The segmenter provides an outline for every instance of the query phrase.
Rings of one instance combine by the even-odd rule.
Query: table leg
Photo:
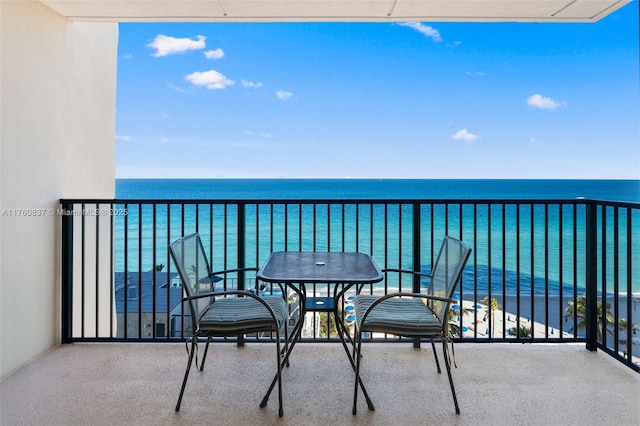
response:
[[[300,318],[294,327],[291,334],[293,338],[289,345],[288,349],[282,361],[282,366],[288,365],[288,360],[294,346],[301,337],[304,321],[306,314],[306,292],[303,286],[301,290],[293,286],[291,286],[298,295],[299,299],[300,314]],[[336,328],[342,344],[354,372],[357,368],[353,357],[347,345],[344,335],[346,332],[346,327],[338,313],[338,303],[340,298],[351,286],[350,284],[338,293],[337,286],[334,289],[334,296],[335,304],[333,312],[334,318],[336,322]],[[373,403],[369,396],[361,377],[359,377],[359,384],[367,403],[369,410],[376,411]],[[272,392],[277,382],[277,375],[275,375],[266,394],[261,402],[260,407],[265,407]],[[355,346],[355,343],[349,334],[347,333],[350,343]]]
[[[305,296],[299,290],[292,286],[294,290],[298,295],[299,299],[300,313],[300,319],[298,320],[291,333],[292,338],[289,344],[285,354],[281,362],[281,368],[289,365],[289,357],[296,343],[301,337],[305,312],[304,304],[305,302]],[[261,408],[266,406],[271,393],[276,385],[278,377],[276,373],[269,387],[260,404]]]
[[[334,291],[335,304],[334,315],[336,323],[336,328],[344,349],[351,364],[353,370],[356,371],[356,366],[355,361],[347,345],[344,335],[348,336],[350,342],[354,348],[354,355],[355,353],[355,342],[346,331],[346,327],[338,312],[338,306],[339,300],[352,285],[348,285],[337,294],[337,284]],[[361,377],[359,377],[358,379],[359,384],[367,403],[369,410],[376,411],[372,401],[369,396]]]

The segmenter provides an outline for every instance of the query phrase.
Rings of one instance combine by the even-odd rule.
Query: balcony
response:
[[[8,176],[2,191],[3,207],[49,209],[55,206],[53,198],[92,194],[96,197],[112,197],[114,174],[115,89],[117,57],[117,24],[95,24],[97,14],[75,15],[81,25],[70,24],[71,14],[58,15],[37,2],[2,2],[3,27],[3,64],[10,64],[3,76],[4,87],[14,88],[3,93],[3,176]],[[37,362],[4,381],[6,375],[40,355],[57,342],[61,310],[59,300],[60,231],[57,216],[45,219],[4,219],[2,228],[4,248],[2,272],[2,418],[11,424],[17,409],[37,417],[41,412],[49,423],[60,423],[90,406],[100,406],[95,397],[90,404],[64,386],[70,382],[60,380],[61,387],[50,387],[56,391],[69,391],[64,413],[48,409],[57,398],[39,392],[58,366],[65,375],[76,360],[71,356],[66,364],[53,365]],[[82,225],[76,216],[72,225],[74,239],[69,240],[68,222],[65,226],[65,262],[64,339],[68,342],[110,342],[98,345],[110,359],[133,358],[138,366],[145,364],[133,355],[137,344],[127,343],[124,351],[109,352],[122,340],[133,342],[167,342],[181,339],[166,337],[170,329],[166,323],[164,333],[152,323],[149,338],[140,329],[144,323],[133,309],[138,303],[128,303],[127,313],[117,313],[115,299],[113,309],[103,309],[113,296],[111,263],[101,264],[97,270],[93,262],[113,253],[109,225],[97,231],[90,219]],[[630,318],[636,305],[619,300],[626,294],[625,287],[637,290],[637,274],[615,265],[637,258],[638,249],[614,254],[612,235],[607,232],[606,249],[596,248],[597,262],[606,251],[606,270],[590,274],[590,282],[597,284],[587,295],[592,312],[603,287],[619,279],[618,288],[607,296],[616,317]],[[605,334],[606,342],[598,338],[595,326],[577,328],[575,339],[582,355],[588,334],[595,337],[601,350],[596,352],[601,360],[605,349],[630,363],[621,342],[632,342],[634,334],[616,321]],[[39,373],[37,381],[26,380],[29,386],[27,396],[11,386],[16,377],[21,379],[33,367]],[[92,413],[92,423],[123,413],[140,411],[142,407],[113,409],[112,400],[104,399],[111,406],[99,417]],[[490,347],[495,345],[475,344],[474,331],[460,339],[464,347]],[[51,354],[69,354],[58,350],[74,351],[84,348],[86,344],[75,344],[56,349]],[[23,318],[25,305],[30,308],[26,327],[17,329],[16,320]],[[89,385],[87,369],[83,369],[82,385],[74,388],[81,392]],[[613,402],[614,409],[605,412],[632,411],[620,402]],[[535,345],[500,345],[515,352]],[[111,385],[124,377],[115,374],[103,389],[115,389]],[[512,398],[498,407],[503,410],[519,403]],[[128,399],[146,391],[136,386],[133,392],[125,393]],[[124,317],[132,317],[128,328],[118,331]],[[143,348],[157,350],[165,345],[144,343]],[[609,395],[616,395],[617,388],[598,387]],[[577,316],[567,318],[567,323],[583,323]],[[51,78],[43,79],[39,69],[46,69]],[[94,234],[81,239],[81,228]],[[632,239],[630,232],[618,234],[621,239]],[[535,415],[547,414],[537,403]],[[91,294],[97,289],[106,290],[106,296]],[[583,257],[587,250],[581,242],[578,250]],[[173,18],[152,13],[159,21]],[[112,22],[124,20],[125,16],[112,16]],[[111,219],[101,217],[101,225],[111,223]],[[597,370],[585,364],[585,370],[591,374]],[[134,273],[137,260],[128,260]],[[585,380],[583,371],[572,380]],[[585,398],[584,407],[590,407],[592,400]],[[38,125],[33,126],[33,116],[38,117]],[[612,218],[606,224],[610,228],[615,223]],[[569,264],[572,260],[565,258],[560,263]],[[145,264],[142,273],[153,267]],[[163,311],[161,306],[155,309],[157,315]],[[175,351],[182,345],[170,344]],[[567,325],[563,331],[569,331],[574,325]],[[608,211],[619,208],[608,204]],[[583,390],[577,385],[572,393]],[[167,246],[164,240],[157,250]],[[94,237],[103,242],[97,246]],[[19,400],[9,398],[15,393]],[[553,346],[544,345],[545,351]]]
[[[57,418],[73,424],[187,424],[217,420],[222,424],[279,422],[273,400],[265,410],[257,407],[271,376],[269,336],[246,336],[242,345],[234,339],[216,341],[216,351],[202,377],[191,376],[181,413],[173,411],[187,356],[183,344],[186,333],[180,286],[166,249],[169,242],[191,232],[200,232],[215,270],[235,265],[260,264],[273,250],[362,251],[371,253],[381,267],[429,269],[443,233],[460,237],[474,249],[464,275],[452,321],[458,368],[453,371],[462,413],[456,417],[444,377],[436,373],[428,345],[384,335],[370,336],[363,376],[378,409],[372,413],[363,406],[356,418],[350,414],[353,373],[326,317],[309,314],[302,342],[294,350],[291,367],[285,371],[285,424],[317,424],[420,424],[428,417],[438,424],[518,423],[529,424],[639,423],[637,394],[640,389],[639,346],[637,340],[640,241],[634,237],[640,224],[640,204],[583,200],[82,200],[61,200],[63,293],[62,298],[62,339],[65,343],[2,382],[2,416],[7,424],[41,424]],[[398,289],[420,290],[424,282],[404,281],[390,272],[383,285],[363,289],[380,295]],[[255,276],[238,276],[226,282],[227,287],[242,288],[255,285]],[[219,381],[213,376],[213,363],[230,366]],[[290,300],[290,320],[298,320],[295,298]],[[310,289],[316,295],[327,295],[325,286]],[[423,378],[415,381],[416,370]]]
[[[445,374],[437,375],[430,348],[416,350],[409,344],[372,343],[367,346],[366,360],[363,364],[363,377],[376,407],[376,412],[368,411],[363,400],[355,417],[351,413],[354,376],[341,346],[330,343],[306,343],[297,345],[292,355],[291,366],[284,371],[284,418],[278,418],[277,394],[272,396],[266,409],[258,406],[274,372],[271,345],[250,344],[240,349],[233,344],[220,344],[213,348],[203,373],[192,371],[180,413],[174,412],[187,357],[183,344],[88,344],[59,345],[34,363],[2,381],[1,422],[8,425],[72,424],[85,425],[217,424],[224,425],[251,424],[332,425],[499,424],[548,425],[609,424],[630,425],[639,423],[638,395],[640,390],[640,376],[602,351],[591,352],[584,349],[584,344],[493,344],[467,343],[456,345],[457,369],[452,370],[462,414],[456,416]]]

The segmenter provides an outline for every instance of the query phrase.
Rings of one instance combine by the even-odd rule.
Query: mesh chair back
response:
[[[453,297],[457,283],[460,281],[464,267],[472,250],[466,244],[461,241],[451,237],[445,236],[436,261],[431,273],[431,278],[429,288],[429,294],[450,299]],[[430,307],[442,323],[444,320],[448,303],[439,302],[432,302]]]
[[[170,252],[181,279],[183,289],[187,297],[196,296],[200,294],[209,293],[214,291],[214,283],[211,273],[210,267],[201,242],[199,235],[196,233],[184,237],[176,241],[169,246]],[[204,298],[188,301],[193,324],[198,321],[202,312],[209,306],[213,299]]]

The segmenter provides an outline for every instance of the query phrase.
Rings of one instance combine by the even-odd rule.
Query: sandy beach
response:
[[[535,299],[534,311],[531,307],[531,297],[527,296],[518,298],[514,296],[507,296],[506,301],[507,307],[512,306],[513,311],[501,309],[494,310],[491,318],[486,304],[465,300],[453,306],[460,315],[454,317],[451,323],[460,327],[462,337],[502,339],[507,341],[511,338],[517,338],[517,327],[530,336],[543,339],[572,338],[574,334],[574,323],[572,317],[564,317],[568,302],[572,298],[565,298],[560,306],[558,297],[549,297],[546,302],[543,297]],[[638,317],[640,313],[640,301],[634,296],[631,300],[632,323],[638,324]],[[640,364],[640,336],[632,338],[632,357],[635,362]],[[627,351],[627,333],[620,331],[618,338],[618,351],[624,356]],[[620,318],[626,318],[627,308],[627,295],[619,296],[618,309]],[[612,332],[607,332],[607,347],[614,348],[614,337]],[[611,305],[609,311],[614,312],[613,298],[607,300]],[[584,335],[584,328],[579,328],[577,332],[579,337]],[[534,312],[533,318],[530,312]]]
[[[573,321],[560,318],[558,300],[550,301],[548,321],[545,321],[545,305],[535,307],[533,318],[531,312],[530,298],[520,297],[520,305],[516,305],[516,296],[512,300],[508,300],[507,306],[513,306],[513,310],[505,310],[500,303],[500,308],[490,313],[487,305],[483,303],[476,303],[465,299],[452,307],[458,314],[450,322],[459,326],[462,332],[462,337],[495,338],[510,337],[517,338],[516,328],[531,330],[534,338],[555,338],[572,336]],[[563,305],[563,315],[567,304]]]
[[[575,326],[573,317],[566,317],[566,310],[573,296],[564,296],[561,303],[559,296],[550,296],[545,299],[544,295],[537,296],[532,300],[530,295],[522,296],[494,296],[498,301],[498,307],[489,318],[487,305],[481,302],[484,297],[478,297],[480,302],[476,303],[471,300],[463,299],[459,310],[462,314],[459,319],[455,317],[453,322],[467,328],[480,337],[488,335],[489,324],[491,323],[492,337],[499,338],[505,335],[509,336],[509,330],[518,325],[533,328],[534,337],[560,337],[560,332],[564,337],[573,335]],[[631,300],[631,323],[640,323],[640,301],[634,296]],[[628,299],[626,295],[620,295],[618,299],[618,318],[627,318],[627,305]],[[614,313],[615,307],[613,296],[607,298],[610,312]],[[580,328],[576,331],[580,335],[584,333],[584,329]]]
[[[512,335],[510,331],[518,326],[532,329],[534,337],[560,337],[555,335],[561,333],[565,336],[570,335],[573,327],[572,321],[564,318],[566,308],[568,304],[569,298],[565,299],[561,305],[558,298],[550,298],[546,304],[544,300],[534,300],[535,304],[532,306],[530,296],[508,296],[504,298],[498,297],[498,309],[489,313],[488,307],[485,303],[468,300],[464,300],[460,303],[453,305],[453,309],[460,313],[452,322],[468,329],[462,336],[477,337],[488,337],[499,338]]]

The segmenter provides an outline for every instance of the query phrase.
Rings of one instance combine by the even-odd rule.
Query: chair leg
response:
[[[203,371],[207,354],[210,342],[211,342],[211,337],[209,337],[208,336],[207,341],[203,355],[203,356],[199,370],[199,371]]]
[[[361,357],[362,335],[362,331],[356,331],[356,339],[354,343],[354,353],[353,357],[356,364],[355,369],[355,379],[354,392],[352,412],[353,416],[357,414],[357,400],[359,384],[359,377]]]
[[[285,354],[287,353],[288,349],[289,342],[288,331],[288,326],[287,321],[288,323],[288,318],[285,318],[284,325],[284,348],[280,351],[281,355],[281,357],[286,355]],[[286,362],[286,367],[289,367],[289,360],[287,357]]]
[[[280,336],[279,332],[276,332],[276,349],[278,365],[278,369],[276,375],[271,383],[271,385],[262,399],[262,402],[260,402],[260,408],[266,407],[272,390],[276,383],[278,384],[278,414],[281,418],[284,414],[284,411],[282,401],[282,365],[284,364],[282,358],[282,351],[280,348]]]
[[[434,340],[435,339],[431,338],[431,343],[436,364],[438,373],[441,373],[441,369],[438,358],[435,345]]]
[[[279,416],[282,417],[283,415],[282,386],[282,365],[281,358],[282,356],[280,346],[280,340],[279,331],[276,334],[276,341],[277,361],[277,365],[278,387],[279,409]]]
[[[361,352],[362,342],[362,333],[358,333],[357,330],[354,334],[353,349],[353,353],[351,354],[347,353],[350,359],[350,362],[354,371],[356,374],[356,390],[354,396],[354,410],[357,403],[357,386],[361,389],[367,403],[368,409],[371,411],[375,411],[375,407],[365,387],[361,377],[359,375],[359,369],[360,363],[362,356]],[[349,350],[344,343],[345,347],[345,350]],[[355,343],[359,341],[359,346]],[[353,414],[356,414],[355,409]]]
[[[261,401],[260,406],[262,408],[266,407],[268,402],[269,397],[276,383],[278,384],[279,402],[279,416],[282,417],[283,415],[282,388],[282,369],[283,365],[282,354],[279,331],[276,331],[276,341],[277,363],[277,372],[269,388]],[[289,341],[285,335],[285,341]],[[293,348],[289,348],[287,351],[291,350]],[[288,363],[288,357],[287,359],[287,365]]]
[[[194,356],[196,348],[195,337],[192,337],[191,342],[192,342],[188,362],[183,381],[178,401],[175,410],[176,412],[180,410],[181,403],[182,399],[185,389],[188,377]]]
[[[447,339],[443,339],[443,354],[446,368],[451,389],[455,407],[456,414],[460,414],[460,411],[455,390],[451,372],[451,367],[447,351],[448,351],[447,346]]]

